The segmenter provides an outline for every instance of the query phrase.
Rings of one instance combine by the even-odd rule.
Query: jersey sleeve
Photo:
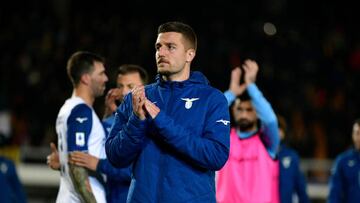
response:
[[[79,104],[73,109],[67,121],[67,127],[68,125],[67,134],[67,138],[68,150],[69,152],[74,151],[82,151],[86,152],[88,149],[88,141],[92,126],[92,111],[90,107],[89,107],[85,104]]]

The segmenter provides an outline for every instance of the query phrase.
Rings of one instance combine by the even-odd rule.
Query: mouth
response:
[[[167,60],[161,59],[159,60],[158,60],[157,64],[160,64],[158,65],[163,64],[169,64],[169,62]]]

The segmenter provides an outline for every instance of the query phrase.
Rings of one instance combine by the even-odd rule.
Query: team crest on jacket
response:
[[[289,168],[291,163],[291,157],[287,156],[282,159],[282,164],[284,167],[285,168]]]
[[[186,101],[185,103],[185,107],[186,109],[190,109],[191,108],[194,101],[199,100],[199,98],[181,98],[181,100]]]
[[[226,127],[230,122],[230,121],[222,119],[218,120],[215,122],[220,122],[224,124]]]
[[[349,160],[348,162],[348,166],[351,167],[353,167],[355,164],[355,160]]]

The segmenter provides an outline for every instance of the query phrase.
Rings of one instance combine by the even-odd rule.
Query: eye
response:
[[[173,45],[170,45],[169,48],[169,50],[175,50],[177,48]]]

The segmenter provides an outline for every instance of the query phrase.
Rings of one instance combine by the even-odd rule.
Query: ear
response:
[[[82,75],[80,81],[82,83],[86,85],[88,85],[90,83],[91,79],[90,75],[85,73],[85,74]]]
[[[194,49],[191,49],[187,50],[186,62],[191,62],[194,58],[196,54],[196,51]]]

